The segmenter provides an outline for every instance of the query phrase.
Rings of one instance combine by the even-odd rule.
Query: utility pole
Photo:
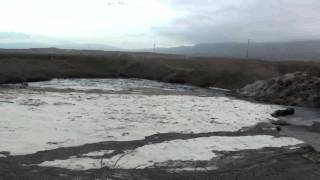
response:
[[[157,52],[156,51],[156,43],[154,43],[153,49],[153,53]]]
[[[249,38],[248,41],[246,54],[246,58],[249,59],[249,52],[250,44],[251,42]]]

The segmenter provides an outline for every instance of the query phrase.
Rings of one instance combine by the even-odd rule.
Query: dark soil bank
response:
[[[320,63],[314,62],[284,62],[286,61],[277,62],[254,60],[215,58],[196,58],[181,56],[146,53],[105,52],[103,51],[81,51],[50,49],[33,49],[29,50],[0,50],[0,83],[15,83],[19,82],[48,80],[52,78],[115,78],[119,77],[126,78],[140,78],[167,82],[180,83],[206,87],[211,86],[230,89],[236,89],[244,86],[257,80],[270,78],[284,74],[299,71],[314,73],[320,73]]]
[[[304,72],[297,72],[295,73],[287,74],[283,76],[278,77],[268,80],[262,80],[246,86],[240,90],[240,94],[251,96],[258,100],[260,100],[271,103],[281,104],[295,106],[303,106],[320,108],[320,77]]]

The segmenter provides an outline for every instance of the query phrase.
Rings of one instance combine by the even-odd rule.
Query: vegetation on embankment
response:
[[[193,58],[181,56],[146,53],[95,52],[81,51],[77,51],[77,53],[47,53],[19,52],[4,52],[0,51],[0,83],[14,83],[28,81],[35,81],[46,80],[54,78],[141,78],[166,82],[190,84],[205,87],[212,86],[231,89],[241,88],[245,85],[261,79],[267,79],[284,74],[298,71],[302,71],[317,74],[320,72],[320,63],[315,62],[289,61],[273,62],[256,60],[236,59],[214,58]]]

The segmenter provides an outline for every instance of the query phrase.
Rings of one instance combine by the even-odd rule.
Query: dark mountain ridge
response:
[[[249,58],[255,59],[272,60],[320,60],[320,40],[316,40],[312,41],[306,41],[284,42],[277,42],[261,43],[251,42],[249,48]],[[202,44],[197,44],[193,46],[184,46],[168,48],[161,48],[155,50],[159,53],[178,54],[190,56],[211,57],[218,57],[241,58],[246,58],[247,54],[247,43],[206,43]],[[153,49],[146,49],[143,51],[153,51]]]

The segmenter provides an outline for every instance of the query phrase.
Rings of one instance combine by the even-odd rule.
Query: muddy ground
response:
[[[124,179],[154,179],[158,180],[169,179],[228,179],[240,180],[261,179],[277,179],[281,180],[285,179],[314,180],[319,179],[320,175],[320,166],[319,162],[320,156],[312,147],[306,145],[296,149],[284,148],[266,148],[258,150],[249,150],[233,152],[217,152],[220,154],[219,158],[209,161],[187,162],[180,162],[180,163],[193,165],[195,171],[189,171],[183,172],[171,171],[172,167],[177,168],[178,162],[172,162],[172,166],[147,169],[127,170],[103,168],[98,170],[76,171],[68,170],[60,168],[48,168],[44,167],[32,166],[45,160],[66,159],[70,156],[77,155],[94,151],[111,149],[116,150],[111,156],[129,149],[134,149],[150,143],[159,143],[167,140],[180,139],[187,139],[199,137],[206,137],[216,135],[233,136],[262,134],[260,128],[243,132],[227,133],[222,132],[212,133],[187,135],[183,134],[164,134],[148,137],[145,140],[124,142],[104,142],[84,145],[79,147],[63,148],[35,153],[30,155],[0,158],[0,179],[7,180],[8,179],[16,180],[25,179],[36,180],[49,179],[68,180],[73,179],[77,180],[82,179]],[[196,170],[200,167],[216,166],[219,170]],[[273,132],[269,131],[265,134],[269,134],[278,135]],[[108,158],[106,157],[95,157],[98,158]]]
[[[320,116],[317,110],[298,108],[296,116],[282,118],[291,125],[281,127],[278,132],[275,125],[264,123],[250,128],[246,128],[236,132],[218,132],[195,134],[189,134],[171,133],[152,135],[142,140],[130,141],[109,141],[83,145],[78,147],[59,148],[28,155],[8,156],[8,152],[0,152],[0,168],[0,180],[99,180],[166,180],[210,180],[291,180],[316,180],[320,179],[320,154],[316,151],[320,149],[320,133],[310,131],[310,122],[319,120]],[[71,156],[80,156],[86,153],[103,150],[116,150],[111,154],[94,157],[100,159],[106,158],[146,145],[164,142],[169,140],[184,139],[191,139],[200,137],[223,136],[248,136],[250,135],[291,136],[307,142],[298,148],[292,148],[288,147],[280,148],[266,148],[254,150],[245,150],[229,152],[215,152],[220,156],[209,161],[194,161],[184,162],[180,161],[168,162],[167,166],[160,166],[156,168],[140,169],[111,169],[107,167],[95,170],[77,171],[51,167],[41,167],[34,165],[45,161],[60,160],[67,159]],[[208,90],[199,92],[194,91],[185,93],[191,95],[210,96],[219,94],[223,92],[213,92]],[[178,170],[186,165],[194,170],[182,171]],[[151,89],[141,91],[152,94],[156,93]],[[169,94],[173,92],[162,91],[158,94]],[[57,91],[53,89],[46,89],[46,91]],[[43,91],[43,89],[32,89],[38,91]],[[67,92],[71,90],[58,90]],[[216,167],[211,169],[208,167]]]

